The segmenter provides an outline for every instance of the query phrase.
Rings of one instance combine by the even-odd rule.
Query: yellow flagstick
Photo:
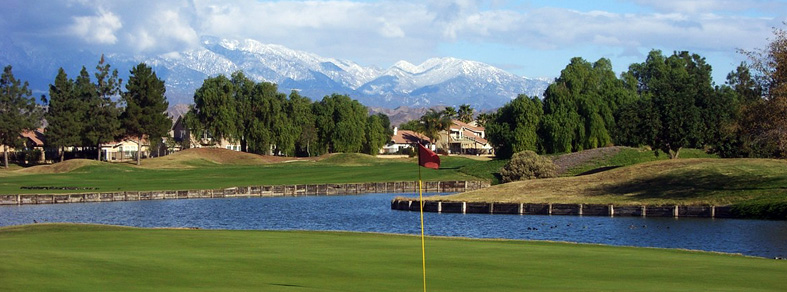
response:
[[[424,222],[423,205],[424,207],[422,192],[421,166],[420,165],[420,152],[419,155],[419,167],[418,165],[419,172],[419,195],[420,213],[421,235],[422,259],[423,281],[424,292],[426,292],[426,276],[425,255],[425,251]]]

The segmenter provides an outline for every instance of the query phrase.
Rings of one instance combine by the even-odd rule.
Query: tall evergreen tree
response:
[[[12,66],[9,65],[4,68],[0,81],[0,143],[4,146],[3,153],[4,167],[8,168],[9,164],[8,159],[8,147],[20,147],[23,141],[20,138],[20,134],[25,131],[29,131],[35,129],[40,123],[41,114],[36,105],[27,81],[23,82],[15,78],[12,71]]]
[[[45,116],[48,124],[46,134],[48,146],[59,149],[61,163],[64,159],[64,151],[65,147],[75,147],[80,145],[82,129],[87,108],[85,103],[76,95],[74,81],[70,79],[62,68],[60,68],[54,82],[50,87],[50,95],[48,101],[48,109]]]
[[[97,154],[97,159],[101,161],[101,144],[113,141],[121,135],[120,122],[119,118],[120,114],[120,110],[112,99],[120,93],[120,88],[122,81],[118,77],[117,69],[112,70],[110,65],[106,63],[103,54],[96,68],[97,72],[95,73],[96,83],[91,83],[89,75],[84,67],[76,80],[75,85],[77,93],[87,106],[85,117],[85,124],[83,128],[83,139],[85,146],[95,147]]]
[[[148,141],[157,140],[166,135],[172,125],[171,119],[167,116],[166,112],[168,105],[165,95],[165,91],[164,81],[158,78],[155,72],[143,62],[131,69],[129,80],[126,86],[126,91],[122,96],[126,104],[126,108],[121,117],[126,136],[135,137],[137,141],[137,165],[141,164],[141,151],[143,139],[147,137]]]

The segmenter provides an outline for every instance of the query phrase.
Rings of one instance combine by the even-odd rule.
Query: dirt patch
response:
[[[256,165],[276,163],[281,163],[297,161],[317,161],[321,157],[311,157],[307,158],[271,156],[248,153],[219,148],[193,148],[177,152],[166,156],[142,160],[142,167],[149,168],[173,168],[194,167],[188,165],[189,162],[202,161],[218,164],[227,165]]]
[[[618,146],[598,148],[572,153],[564,154],[556,157],[553,161],[558,167],[558,174],[563,173],[572,168],[592,161],[615,155],[622,149],[626,147]]]
[[[85,166],[94,165],[101,165],[105,163],[94,160],[82,159],[72,159],[66,161],[53,164],[49,165],[42,165],[30,167],[15,171],[19,173],[38,174],[61,173],[69,172]]]

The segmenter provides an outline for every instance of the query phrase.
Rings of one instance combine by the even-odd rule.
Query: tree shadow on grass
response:
[[[590,170],[576,175],[576,176],[580,176],[593,174],[602,172],[614,169],[621,167],[622,166],[616,165],[618,166],[610,166],[602,167]]]
[[[756,190],[779,189],[778,184],[783,183],[783,178],[771,178],[750,174],[743,174],[727,175],[713,171],[701,170],[699,171],[683,171],[659,175],[652,177],[637,179],[614,185],[603,186],[598,190],[603,194],[630,195],[634,199],[687,199],[704,197],[721,192],[748,191]]]

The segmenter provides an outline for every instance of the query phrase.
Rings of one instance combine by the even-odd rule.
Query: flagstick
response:
[[[419,167],[418,165],[419,173],[419,193],[420,213],[421,235],[422,259],[423,281],[424,292],[426,292],[426,280],[425,259],[425,251],[424,228],[424,217],[423,210],[424,202],[423,204],[422,185],[421,173],[420,158],[420,152],[419,155]]]

